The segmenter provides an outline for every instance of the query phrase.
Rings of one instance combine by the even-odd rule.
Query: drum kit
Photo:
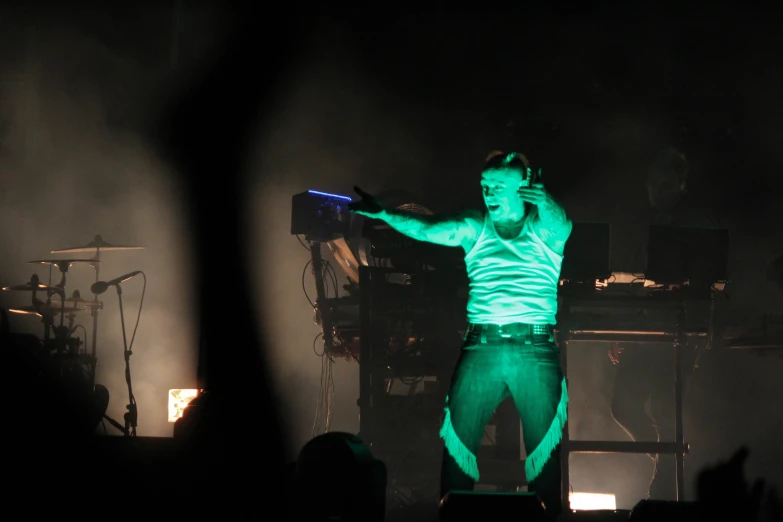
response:
[[[130,349],[127,345],[123,323],[123,340],[125,344],[125,374],[129,397],[124,426],[105,414],[108,403],[108,390],[94,382],[97,362],[97,336],[99,316],[104,304],[98,297],[110,286],[116,286],[121,307],[121,294],[120,283],[141,272],[134,272],[107,282],[100,281],[101,254],[105,252],[139,250],[145,247],[113,244],[104,241],[100,235],[96,235],[93,241],[81,246],[52,250],[51,254],[57,254],[58,258],[34,260],[26,263],[47,266],[49,271],[47,284],[43,284],[35,272],[27,283],[2,287],[3,291],[26,293],[30,295],[28,304],[7,309],[10,313],[40,317],[43,324],[43,340],[40,345],[41,357],[55,364],[61,377],[81,375],[84,385],[88,386],[98,401],[105,402],[102,408],[102,417],[127,436],[136,436],[137,410],[131,384],[129,363]],[[76,288],[69,295],[66,291],[67,277],[70,268],[75,265],[86,265],[93,269],[96,281],[91,287],[92,299],[85,299]],[[87,330],[78,320],[87,315],[91,320],[91,341],[88,349],[86,342]],[[59,273],[60,281],[53,285],[53,271],[56,267]],[[69,259],[61,254],[91,254]],[[84,332],[84,339],[75,335],[80,329]]]

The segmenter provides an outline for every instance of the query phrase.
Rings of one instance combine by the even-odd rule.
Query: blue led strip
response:
[[[313,190],[308,190],[308,193],[316,195],[328,197],[335,198],[347,201],[351,201],[351,198],[346,196],[339,195],[322,192]]]

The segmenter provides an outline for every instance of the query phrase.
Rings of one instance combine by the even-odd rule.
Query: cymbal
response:
[[[83,304],[87,305],[93,303],[95,303],[96,302],[92,300],[88,300],[80,297],[73,297],[66,299],[66,303],[79,304]]]
[[[100,301],[89,300],[79,297],[72,297],[65,300],[66,303],[72,305],[82,305],[87,307],[94,306],[100,306]],[[60,300],[55,300],[51,302],[52,307],[53,306],[58,308],[62,305]]]
[[[97,250],[106,251],[113,251],[136,250],[142,249],[146,248],[141,246],[121,245],[117,245],[106,242],[103,239],[100,235],[96,235],[93,241],[85,245],[57,250],[52,250],[51,253],[65,253],[88,252]]]
[[[55,287],[51,287],[46,285],[40,284],[35,284],[30,282],[23,284],[10,286],[1,288],[4,291],[45,291],[50,290],[54,291],[59,289]]]
[[[11,313],[22,315],[42,315],[42,313],[47,307],[45,306],[39,307],[30,306],[11,308],[7,311]],[[63,313],[70,314],[86,310],[82,308],[66,307],[64,310],[58,307],[48,307],[50,311],[54,315]]]
[[[89,264],[98,263],[101,261],[98,259],[63,259],[59,260],[38,260],[28,261],[27,264],[45,264],[58,266],[59,265],[66,265],[70,266],[76,263],[87,263]]]

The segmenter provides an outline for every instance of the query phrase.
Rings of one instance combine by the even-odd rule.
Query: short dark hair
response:
[[[527,158],[523,154],[514,152],[508,153],[501,151],[492,151],[487,155],[482,171],[505,169],[511,169],[518,170],[524,174],[529,167],[530,169],[530,164]]]

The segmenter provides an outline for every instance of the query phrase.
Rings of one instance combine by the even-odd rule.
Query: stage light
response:
[[[308,193],[325,197],[332,198],[340,199],[346,201],[351,201],[350,197],[318,191],[314,190],[308,190]]]
[[[200,390],[194,389],[171,389],[168,393],[168,422],[175,423],[180,417],[181,419],[184,410],[192,400],[198,396]]]
[[[613,511],[617,509],[615,495],[611,494],[605,494],[578,492],[574,492],[569,494],[570,509],[576,511],[609,510]]]

